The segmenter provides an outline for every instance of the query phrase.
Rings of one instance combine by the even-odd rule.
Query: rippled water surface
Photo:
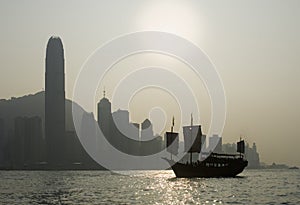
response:
[[[175,179],[172,171],[136,171],[122,172],[126,175],[112,173],[107,171],[0,171],[0,204],[300,204],[300,170],[246,170],[238,178],[198,179]]]

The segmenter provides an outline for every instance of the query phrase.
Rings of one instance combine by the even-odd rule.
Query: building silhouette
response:
[[[98,121],[99,127],[105,136],[107,136],[110,134],[111,128],[112,117],[111,108],[111,104],[109,100],[105,97],[105,91],[103,91],[103,97],[100,101],[97,106],[98,116]]]
[[[6,144],[5,133],[4,129],[5,131],[5,126],[4,119],[2,118],[0,118],[0,167],[4,165],[5,161],[5,154]]]
[[[65,84],[64,61],[64,51],[62,42],[59,37],[51,37],[48,42],[46,52],[46,61],[45,84],[45,135],[47,147],[47,160],[49,165],[59,165],[63,164],[64,160],[65,142]]]
[[[93,113],[84,112],[82,117],[80,133],[80,137],[83,138],[84,138],[88,140],[85,140],[85,146],[94,156],[97,155],[97,147],[98,143],[97,136],[97,122],[95,121]]]
[[[26,127],[24,118],[18,117],[14,119],[14,129],[13,142],[14,146],[12,150],[12,166],[15,168],[23,168],[24,164],[25,146],[24,145],[25,138],[24,134],[26,133]]]
[[[109,100],[105,97],[105,90],[103,93],[103,98],[99,101],[98,106],[98,125],[108,142],[117,149],[122,152],[133,155],[146,155],[153,154],[162,150],[163,145],[163,141],[161,136],[154,136],[153,131],[153,126],[149,119],[144,120],[141,124],[137,123],[130,122],[129,112],[126,110],[118,110],[112,113],[111,108],[111,104]]]
[[[113,130],[113,136],[117,143],[118,149],[126,153],[131,154],[132,149],[131,146],[132,142],[131,137],[131,127],[129,121],[129,113],[127,110],[123,110],[119,109],[118,110],[112,113],[113,120],[112,124]]]
[[[141,135],[140,150],[140,155],[146,156],[147,155],[151,155],[161,151],[163,148],[163,137],[159,135],[154,135],[153,128],[153,126],[150,120],[149,119],[145,119],[141,124],[140,137]]]
[[[251,148],[248,143],[246,143],[245,154],[245,156],[248,161],[248,168],[260,168],[260,162],[259,153],[257,152],[257,148],[255,143],[254,142]]]
[[[224,153],[233,154],[237,154],[237,147],[236,143],[227,143],[222,145],[222,150],[223,148]]]
[[[26,132],[27,132],[25,136],[25,165],[35,165],[43,161],[44,161],[44,140],[42,136],[42,121],[40,117],[34,116],[35,117],[25,118]]]
[[[119,131],[124,135],[127,136],[131,137],[130,129],[129,116],[129,112],[127,110],[123,110],[119,109],[118,110],[112,113],[112,118],[113,116],[114,123]]]
[[[11,150],[12,154],[12,167],[17,169],[21,169],[39,164],[43,159],[44,144],[42,134],[42,122],[41,118],[36,116],[37,117],[16,117],[14,120],[14,126],[13,143],[14,145]]]
[[[113,139],[113,121],[111,109],[111,104],[109,100],[105,97],[105,91],[103,91],[103,97],[99,102],[97,106],[98,117],[97,115],[98,123],[99,127],[102,133],[110,143],[115,145],[117,143],[116,140]]]
[[[144,141],[148,141],[154,138],[153,129],[153,127],[151,121],[148,119],[146,119],[142,122],[141,127],[141,140]]]
[[[66,136],[65,134],[66,140],[66,159],[67,163],[72,165],[74,164],[82,166],[85,165],[84,160],[85,154],[86,154],[83,147],[82,146],[75,131],[66,131]]]
[[[140,124],[138,123],[131,123],[130,128],[131,131],[130,131],[132,139],[139,141],[140,139]]]

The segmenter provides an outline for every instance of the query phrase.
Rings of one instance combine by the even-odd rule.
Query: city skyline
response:
[[[61,8],[57,9],[49,5],[48,9],[38,2],[32,8],[25,4],[4,3],[1,9],[2,21],[4,28],[1,53],[1,99],[24,95],[40,91],[44,86],[43,70],[45,43],[48,38],[54,34],[58,35],[63,39],[66,51],[66,98],[72,99],[73,88],[81,66],[89,55],[103,43],[119,35],[140,30],[162,30],[180,35],[190,40],[205,50],[215,64],[223,81],[227,99],[227,119],[223,134],[223,142],[229,142],[236,141],[241,134],[246,137],[250,143],[257,142],[263,160],[271,164],[273,161],[300,165],[299,161],[295,156],[299,155],[297,147],[299,143],[298,127],[300,113],[298,108],[300,97],[297,88],[299,84],[299,63],[298,59],[299,49],[299,29],[297,25],[299,17],[299,3],[295,1],[290,1],[283,3],[279,1],[272,2],[273,7],[269,9],[268,2],[242,4],[237,2],[228,4],[221,3],[220,8],[213,7],[213,3],[174,3],[173,10],[168,8],[163,4],[155,1],[146,5],[137,3],[131,7],[122,2],[117,8],[110,4],[100,7],[95,3],[90,15],[82,17],[76,8],[72,7],[68,15],[64,13],[67,3],[61,3]],[[137,65],[144,65],[140,61],[148,62],[156,58],[158,64],[169,64],[176,69],[181,70],[185,68],[167,57],[160,59],[153,55],[132,58],[119,65],[121,67],[132,66],[134,61],[138,61]],[[133,121],[141,121],[146,118],[150,107],[147,103],[141,107],[142,99],[146,96],[141,93],[133,103],[129,110],[132,115]],[[198,121],[206,132],[209,126],[210,113],[204,110]],[[112,85],[106,83],[108,98],[112,99]],[[204,108],[210,107],[208,97],[200,95],[200,99],[204,99]],[[113,21],[110,25],[96,13],[101,13]],[[37,26],[26,28],[21,25],[25,22],[32,22]],[[90,10],[91,6],[80,3],[82,10]],[[123,20],[116,10],[121,8],[124,12],[122,16],[127,16]],[[101,99],[103,85],[100,85],[97,100]],[[181,22],[172,14],[182,12]],[[40,19],[33,19],[41,12],[46,14]],[[66,24],[71,19],[78,19],[77,23]],[[150,15],[153,11],[161,15],[155,18]],[[150,89],[148,93],[154,94],[158,92]],[[21,12],[11,18],[11,13]],[[5,21],[10,17],[11,26]],[[171,14],[169,18],[163,16],[163,14]],[[57,16],[50,15],[56,10]],[[117,105],[113,106],[113,110],[117,110]],[[137,112],[131,107],[138,107]],[[184,22],[190,22],[185,27]],[[95,24],[100,28],[95,30]],[[171,118],[173,113],[167,113]],[[166,122],[167,128],[171,122]],[[95,109],[88,110],[96,113]],[[105,80],[110,81],[113,76]],[[160,24],[157,20],[161,17]],[[163,116],[158,112],[158,117]],[[163,124],[159,120],[157,124]],[[90,22],[89,26],[84,24]]]
[[[17,105],[17,110],[14,118],[9,111],[5,114],[2,109],[0,121],[0,138],[2,145],[0,155],[0,167],[3,169],[36,169],[40,170],[55,169],[63,170],[68,169],[103,169],[102,164],[98,162],[100,166],[96,165],[90,157],[96,160],[94,156],[105,154],[109,146],[103,146],[104,140],[98,134],[98,126],[108,142],[118,150],[124,153],[137,156],[147,156],[162,151],[165,147],[163,137],[153,133],[153,126],[150,120],[146,118],[142,123],[130,122],[130,115],[128,110],[119,110],[112,112],[111,108],[111,102],[106,97],[106,91],[103,89],[103,96],[97,105],[97,122],[92,112],[87,112],[81,108],[74,102],[71,104],[75,109],[77,105],[83,112],[80,124],[80,128],[76,134],[74,129],[66,128],[66,121],[70,114],[70,112],[66,115],[65,83],[64,60],[64,52],[62,40],[56,36],[51,36],[48,41],[46,48],[45,71],[45,83],[46,91],[39,94],[26,96],[29,98],[44,93],[44,99],[37,104],[26,103],[28,107],[26,109],[18,102],[19,98],[13,98],[9,101],[1,100],[2,103]],[[206,135],[202,135],[201,125],[194,125],[193,116],[191,113],[190,126],[183,126],[184,142],[184,148],[185,152],[197,152],[198,154],[194,155],[190,154],[190,161],[198,159],[200,153],[208,153],[212,152],[223,153],[222,147],[218,147],[210,140],[216,137],[215,142],[222,146],[222,139],[216,135],[209,138],[209,148],[206,147]],[[118,164],[117,169],[136,169],[137,167],[125,166],[121,160]],[[42,107],[42,111],[37,114],[31,111],[35,107]],[[177,149],[176,154],[181,149],[179,145],[179,138],[177,132]],[[172,133],[175,123],[175,119],[173,116],[172,121]],[[137,168],[144,169],[143,165]],[[159,167],[150,167],[148,168],[161,168]],[[185,160],[186,156],[180,160]],[[86,138],[91,140],[85,141]],[[22,114],[26,110],[26,114]]]

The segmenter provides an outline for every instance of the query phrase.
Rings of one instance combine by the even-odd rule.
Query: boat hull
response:
[[[169,163],[177,178],[187,178],[202,177],[206,178],[213,177],[234,177],[241,173],[248,164],[248,162],[241,158],[239,159],[229,160],[226,162],[226,166],[207,166],[209,163],[205,161],[191,164],[185,163],[187,164],[176,162],[175,161],[166,159]],[[218,165],[220,164],[215,164]]]

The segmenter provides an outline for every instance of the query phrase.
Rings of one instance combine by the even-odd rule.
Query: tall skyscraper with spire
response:
[[[99,127],[105,136],[111,136],[112,134],[112,124],[113,122],[111,108],[111,104],[109,100],[107,99],[105,95],[106,93],[104,87],[103,93],[103,97],[98,104],[98,121]]]
[[[59,37],[51,37],[48,42],[46,52],[46,56],[45,87],[45,133],[47,148],[47,160],[50,165],[58,165],[63,164],[64,157],[65,143],[65,84],[64,61],[64,51],[62,42]]]

